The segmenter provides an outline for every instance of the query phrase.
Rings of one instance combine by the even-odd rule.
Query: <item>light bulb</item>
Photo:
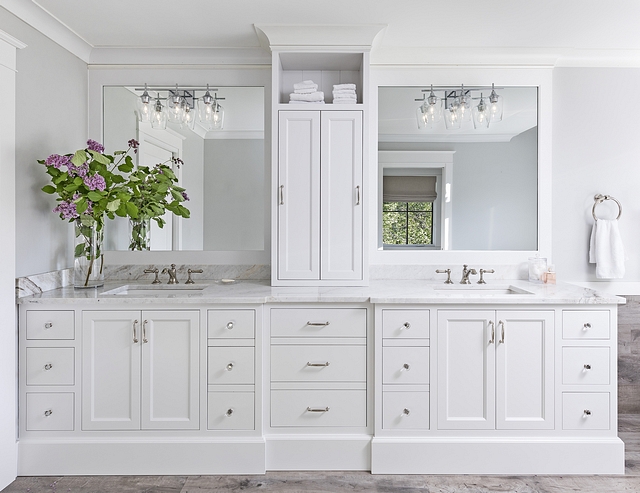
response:
[[[167,116],[165,112],[162,104],[160,100],[159,96],[158,96],[155,103],[154,108],[151,115],[151,122],[152,128],[157,128],[162,129],[166,128]]]
[[[497,122],[502,121],[503,113],[503,101],[502,97],[495,93],[494,84],[492,84],[492,91],[489,97],[489,118],[490,122]]]
[[[147,84],[145,84],[145,88],[143,93],[137,101],[138,112],[139,120],[142,122],[150,122],[153,110],[154,104],[152,99],[147,90]]]
[[[169,121],[173,123],[182,123],[183,116],[184,110],[184,99],[179,93],[178,86],[176,83],[176,87],[175,91],[170,91],[167,100],[167,116]]]
[[[487,128],[490,122],[489,119],[489,109],[484,99],[482,93],[479,104],[472,109],[473,113],[474,128]]]

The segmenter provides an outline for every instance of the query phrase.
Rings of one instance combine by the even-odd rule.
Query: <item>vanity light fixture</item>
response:
[[[473,120],[475,129],[488,127],[490,123],[502,121],[503,109],[503,98],[496,93],[494,83],[490,86],[475,86],[465,88],[464,84],[459,87],[441,86],[434,88],[432,84],[429,89],[422,89],[423,94],[429,91],[429,96],[416,100],[424,103],[417,108],[416,115],[419,129],[431,128],[444,116],[445,127],[452,130],[461,128],[463,123]],[[482,92],[479,97],[472,95],[480,91],[491,89],[491,95],[485,99]],[[445,97],[439,98],[434,91],[443,91]]]
[[[151,122],[153,128],[166,128],[167,121],[181,126],[185,126],[193,130],[197,121],[206,130],[222,130],[224,123],[224,109],[219,103],[223,98],[218,97],[216,92],[211,96],[209,85],[202,87],[190,87],[181,89],[176,83],[175,88],[157,87],[149,87],[146,83],[144,89],[136,88],[135,91],[143,91],[137,102],[139,120],[143,122]],[[201,97],[196,97],[196,91],[205,91]],[[155,93],[155,98],[149,94],[150,90]]]

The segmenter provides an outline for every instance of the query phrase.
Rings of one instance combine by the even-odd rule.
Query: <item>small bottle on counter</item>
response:
[[[556,284],[556,276],[555,267],[552,263],[552,265],[550,265],[547,271],[544,276],[544,282],[550,284]]]
[[[536,256],[534,257],[530,257],[528,264],[528,274],[529,272],[528,281],[536,283],[544,283],[544,276],[547,271],[547,259],[543,257]]]

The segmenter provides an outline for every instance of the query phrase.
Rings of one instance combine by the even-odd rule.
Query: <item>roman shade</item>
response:
[[[383,176],[383,202],[434,202],[437,197],[436,188],[436,176]]]

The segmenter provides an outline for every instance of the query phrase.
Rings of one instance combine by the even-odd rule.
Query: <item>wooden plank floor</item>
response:
[[[307,493],[333,492],[430,493],[505,493],[509,492],[526,493],[550,493],[573,492],[596,493],[640,492],[640,414],[619,416],[619,435],[626,445],[626,476],[466,476],[374,475],[364,472],[270,472],[263,476],[78,476],[56,477],[20,477],[1,492],[8,493],[182,493],[258,492]]]

